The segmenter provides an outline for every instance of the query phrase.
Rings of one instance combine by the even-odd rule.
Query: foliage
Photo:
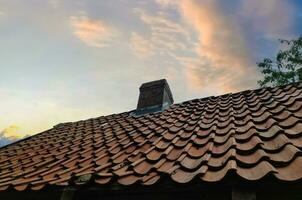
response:
[[[302,36],[297,39],[293,40],[287,40],[281,39],[279,40],[281,44],[285,45],[285,48],[280,50],[279,51],[274,59],[266,58],[261,62],[257,64],[261,71],[264,76],[263,80],[259,80],[258,83],[261,87],[266,86],[278,86],[297,82],[302,80]]]

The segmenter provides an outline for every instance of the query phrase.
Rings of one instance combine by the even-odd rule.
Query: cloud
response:
[[[170,5],[170,8],[176,8],[186,24],[192,27],[197,35],[197,39],[196,44],[190,47],[194,49],[196,56],[194,57],[187,57],[176,55],[175,57],[185,68],[185,73],[187,78],[187,82],[190,89],[199,90],[206,90],[210,88],[221,93],[239,90],[256,84],[256,77],[251,77],[250,74],[256,74],[256,68],[252,62],[250,50],[244,37],[244,33],[240,28],[235,18],[226,14],[220,2],[216,0],[204,0],[200,1],[196,0],[182,0],[175,4],[170,4],[169,1],[157,1],[162,6]]]
[[[166,17],[165,17],[164,13],[159,12],[157,15],[148,15],[145,11],[141,9],[135,8],[134,11],[140,17],[141,21],[142,21],[147,24],[150,25],[151,30],[156,31],[162,32],[167,33],[165,32],[172,33],[180,33],[186,35],[190,34],[179,24],[170,20]]]
[[[6,128],[5,128],[1,131],[0,132],[0,147],[11,143],[19,140],[28,136],[19,126],[13,125],[11,125]]]
[[[48,129],[59,123],[94,117],[106,114],[112,112],[108,107],[97,105],[92,103],[86,104],[81,103],[83,99],[88,99],[91,93],[82,91],[80,87],[76,87],[77,94],[74,94],[74,90],[65,86],[63,82],[59,82],[57,89],[50,88],[46,91],[39,93],[21,89],[5,88],[0,87],[1,101],[0,132],[5,130],[5,137],[13,136],[15,137],[35,134]],[[69,94],[65,94],[67,90]],[[75,101],[74,99],[78,100],[80,101]],[[77,98],[73,97],[77,96]]]
[[[154,51],[154,47],[152,43],[151,43],[146,39],[142,36],[135,32],[132,32],[130,42],[131,47],[134,54],[141,58],[145,58],[150,56],[154,54],[153,49]]]
[[[251,86],[255,82],[254,77],[255,72],[254,72],[248,68],[244,74],[244,76],[241,72],[237,73],[235,69],[231,69],[227,67],[215,67],[212,62],[205,59],[200,58],[196,58],[188,61],[181,61],[185,67],[184,71],[189,88],[204,94],[210,95],[214,95],[246,89]],[[250,74],[246,73],[250,70]]]
[[[242,10],[242,16],[251,23],[255,31],[262,32],[268,38],[278,39],[291,36],[293,25],[295,9],[288,1],[280,0],[265,0],[267,1],[259,0],[254,0],[250,1],[241,1]]]
[[[16,139],[24,137],[27,134],[25,133],[24,133],[20,127],[16,125],[10,125],[9,127],[5,128],[0,132],[3,137],[7,138]]]
[[[96,20],[88,18],[86,15],[83,14],[79,16],[71,16],[70,19],[70,23],[72,27],[74,30],[73,34],[79,39],[87,45],[89,46],[96,47],[103,47],[107,45],[114,35],[114,32],[111,27],[110,27],[102,21],[100,20]]]
[[[143,9],[134,8],[134,13],[139,16],[140,20],[146,25],[147,25],[150,31],[149,34],[145,34],[144,37],[137,33],[132,34],[130,43],[132,47],[137,47],[132,49],[136,52],[142,52],[143,57],[147,57],[147,55],[153,55],[156,53],[160,55],[171,55],[174,51],[179,50],[185,50],[189,51],[188,48],[188,44],[190,41],[190,33],[178,23],[171,20],[166,16],[162,13],[158,13],[154,15],[147,14]],[[136,51],[141,50],[143,51]]]
[[[232,11],[232,13],[227,12],[222,0],[182,0],[178,1],[166,0],[154,0],[164,11],[169,12],[174,9],[179,13],[185,23],[192,27],[195,31],[198,37],[195,46],[190,46],[195,49],[196,56],[187,57],[179,54],[175,54],[174,58],[183,64],[189,88],[198,91],[203,91],[222,93],[241,90],[256,86],[256,81],[260,76],[256,66],[256,61],[253,60],[258,52],[252,52],[254,48],[250,41],[255,41],[253,38],[248,40],[251,35],[257,35],[266,39],[287,38],[291,36],[294,10],[293,6],[287,1],[279,0],[269,0],[265,1],[259,0],[253,0],[249,1],[241,0],[236,1],[239,5],[238,10]]]
[[[155,0],[156,3],[163,7],[175,6],[176,5],[176,1],[172,0]]]
[[[196,50],[197,50],[198,54],[207,58],[217,67],[229,66],[234,67],[240,70],[244,70],[245,67],[250,64],[250,59],[248,49],[242,36],[240,29],[236,25],[232,19],[227,17],[219,6],[219,4],[214,0],[205,0],[201,1],[189,0],[185,0],[180,5],[180,10],[185,20],[192,25],[197,31],[199,35],[199,44]]]

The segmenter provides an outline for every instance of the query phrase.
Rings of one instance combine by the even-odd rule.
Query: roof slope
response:
[[[19,190],[30,189],[37,190],[42,188],[46,185],[60,185],[81,184],[86,179],[98,184],[118,183],[124,185],[130,185],[136,183],[144,185],[153,185],[165,176],[178,183],[187,183],[194,178],[203,182],[219,182],[230,172],[249,181],[262,180],[268,173],[279,180],[288,181],[301,180],[302,173],[302,83],[296,85],[245,91],[238,93],[193,100],[173,105],[162,113],[156,113],[135,117],[129,112],[70,123],[60,124],[51,129],[29,138],[0,149],[0,190],[11,188]]]

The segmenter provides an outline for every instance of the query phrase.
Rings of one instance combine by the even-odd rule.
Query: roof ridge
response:
[[[270,87],[272,86],[264,87],[259,87],[261,88],[243,90],[238,92],[232,92],[219,95],[214,95],[200,98],[196,98],[189,100],[184,101],[177,103],[172,104],[171,106],[175,106],[188,103],[195,101],[206,100],[213,98],[217,98],[222,97],[228,95],[236,95],[245,93],[249,92],[258,91],[264,89],[266,90],[271,89],[280,89],[284,88],[288,86],[295,86],[302,87],[302,81],[298,81],[294,83],[285,84],[285,85]],[[123,114],[130,114],[130,113],[135,111],[135,109],[131,110],[118,113],[112,113],[108,115],[102,115],[97,117],[93,117],[76,121],[72,121],[59,123],[48,129],[43,131],[24,138],[17,141],[0,147],[0,150],[7,147],[19,142],[22,142],[32,138],[34,136],[36,136],[49,131],[55,128],[69,124],[72,124],[84,121],[92,120],[96,119],[105,118],[105,119],[112,116],[119,116]]]
[[[179,105],[184,103],[188,103],[194,101],[203,100],[207,100],[211,98],[217,98],[229,95],[234,95],[241,94],[243,93],[256,91],[264,89],[283,88],[284,88],[290,85],[297,85],[302,84],[302,81],[300,82],[291,83],[280,86],[270,87],[271,86],[265,87],[259,87],[261,88],[243,90],[238,92],[231,92],[223,94],[217,95],[213,95],[205,97],[200,98],[196,98],[189,100],[187,100],[180,102],[172,104],[173,105]],[[133,109],[131,110],[118,113],[113,113],[106,115],[99,116],[97,117],[93,117],[76,121],[72,121],[68,122],[59,123],[53,126],[54,129],[57,126],[63,125],[71,123],[78,123],[78,122],[90,120],[102,118],[102,117],[107,118],[112,116],[125,114],[134,112],[137,109]]]

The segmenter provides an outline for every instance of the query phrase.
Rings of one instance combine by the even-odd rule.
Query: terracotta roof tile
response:
[[[88,177],[91,183],[102,185],[116,183],[127,185],[135,184],[150,185],[156,184],[163,178],[168,177],[178,183],[188,183],[194,179],[203,182],[219,182],[230,176],[236,176],[249,181],[258,181],[269,175],[281,181],[293,181],[302,180],[302,83],[279,87],[245,91],[221,96],[196,99],[172,105],[162,112],[152,113],[137,117],[128,112],[69,123],[60,124],[49,130],[7,146],[0,149],[0,190],[6,190],[12,188],[19,190],[31,189],[39,190],[48,185],[68,186],[74,184],[85,184],[83,177]]]

